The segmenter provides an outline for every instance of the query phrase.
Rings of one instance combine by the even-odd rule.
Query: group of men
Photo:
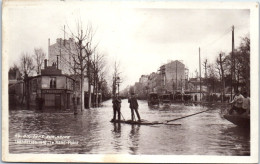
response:
[[[242,114],[247,113],[245,114],[250,114],[250,99],[246,91],[245,93],[244,91],[243,95],[241,94],[239,90],[238,89],[235,93],[235,95],[233,101],[229,102],[233,105],[229,112],[229,114],[233,114],[234,112],[234,111],[238,114]]]
[[[131,110],[131,120],[133,121],[135,120],[135,116],[134,113],[136,113],[138,120],[138,121],[142,121],[141,120],[138,110],[138,106],[139,106],[136,98],[134,94],[135,93],[131,93],[131,95],[128,99],[128,103],[131,105],[129,106]],[[113,119],[110,121],[116,121],[116,114],[118,117],[117,121],[119,121],[121,120],[121,100],[118,95],[117,93],[113,98],[112,102],[113,106]]]

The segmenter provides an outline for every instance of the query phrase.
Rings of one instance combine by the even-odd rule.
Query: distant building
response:
[[[198,92],[200,91],[200,78],[190,78],[188,82],[189,86],[189,91]],[[208,92],[208,86],[204,78],[201,78],[201,91],[204,92]]]
[[[161,66],[159,70],[160,71],[161,79],[161,84],[162,88],[161,92],[180,92],[184,90],[185,88],[185,82],[187,77],[186,73],[185,73],[187,69],[186,69],[184,64],[180,61],[178,60],[174,60],[176,61],[172,61],[166,64]]]
[[[174,94],[178,92],[180,92],[184,93],[185,89],[187,88],[188,74],[188,69],[184,67],[186,66],[180,61],[176,60],[163,65],[159,68],[158,72],[153,72],[149,75],[143,75],[139,78],[139,82],[134,84],[135,90],[142,97],[143,97],[149,93],[151,92],[155,92],[160,94],[165,93],[170,93]]]
[[[68,39],[57,38],[55,43],[50,45],[50,39],[49,42],[48,50],[49,58],[49,62],[50,64],[55,63],[57,63],[58,69],[60,69],[62,70],[64,74],[74,74],[72,67],[74,63],[73,61],[72,54],[78,53],[75,47],[76,47],[74,39],[70,38],[67,40]]]
[[[200,83],[200,79],[199,77],[197,78],[190,78],[188,82],[188,88],[185,93],[190,94],[192,96],[192,100],[195,101],[199,101],[204,99],[204,95],[205,96],[207,95],[209,91],[209,87],[204,78],[201,78],[201,82]],[[200,90],[200,85],[201,87],[201,93]]]
[[[148,91],[151,92],[157,92],[159,89],[161,82],[161,75],[157,73],[153,72],[149,75],[148,80]]]
[[[149,75],[148,77],[148,75],[143,75],[139,78],[139,82],[143,84],[147,84],[148,80]]]

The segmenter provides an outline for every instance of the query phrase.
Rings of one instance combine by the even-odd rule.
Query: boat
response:
[[[148,105],[151,106],[155,105],[159,105],[159,98],[157,93],[153,92],[149,94],[148,101]]]
[[[223,115],[224,118],[234,124],[240,127],[246,127],[246,128],[250,127],[250,115],[240,114],[242,115],[236,114],[227,114]]]
[[[139,125],[153,125],[163,124],[165,123],[161,122],[156,121],[150,122],[146,120],[137,121],[127,120],[119,120],[121,121],[117,120],[113,121],[112,120],[109,122],[116,123],[122,123],[126,124]]]

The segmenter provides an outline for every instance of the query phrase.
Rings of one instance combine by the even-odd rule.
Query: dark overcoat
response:
[[[138,103],[136,98],[134,97],[132,97],[128,99],[128,101],[130,104],[130,108],[133,109],[138,109]]]

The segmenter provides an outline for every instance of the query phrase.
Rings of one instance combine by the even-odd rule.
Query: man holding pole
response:
[[[116,96],[114,96],[112,101],[113,105],[113,119],[110,121],[112,122],[116,121],[116,112],[118,115],[118,121],[122,120],[121,119],[121,111],[120,113],[121,105],[121,100],[118,95],[117,93]]]
[[[135,93],[131,93],[131,97],[128,99],[128,103],[130,103],[131,115],[131,120],[134,121],[134,112],[135,112],[138,118],[139,123],[141,120],[138,110],[138,103],[136,98],[134,94]]]

